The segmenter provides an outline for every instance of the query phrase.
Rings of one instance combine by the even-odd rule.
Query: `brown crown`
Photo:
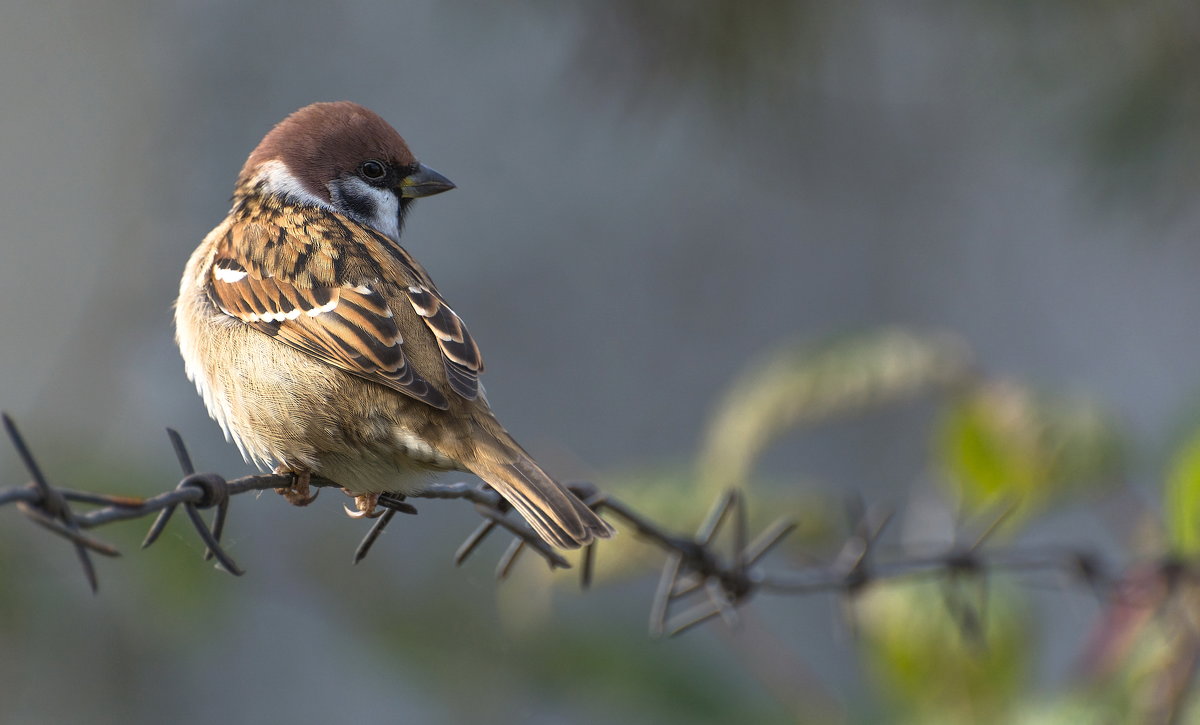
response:
[[[416,162],[402,137],[376,113],[360,105],[347,101],[312,104],[296,111],[277,124],[263,139],[250,155],[239,176],[239,189],[248,183],[262,163],[271,160],[280,160],[310,192],[323,199],[329,200],[328,181],[352,171],[365,160],[376,159],[402,168]]]

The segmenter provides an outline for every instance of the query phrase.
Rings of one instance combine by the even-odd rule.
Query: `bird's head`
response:
[[[382,118],[368,109],[350,102],[314,103],[292,113],[269,132],[250,155],[239,177],[239,193],[263,193],[281,196],[294,203],[321,205],[345,215],[394,239],[398,239],[405,215],[415,198],[433,195],[456,187],[448,179],[417,161],[401,136]]]

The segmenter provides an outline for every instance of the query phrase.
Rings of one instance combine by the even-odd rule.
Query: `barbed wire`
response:
[[[796,529],[796,522],[782,517],[751,538],[744,495],[734,489],[721,495],[693,535],[676,534],[591,484],[573,484],[568,487],[592,509],[626,524],[625,529],[668,553],[651,605],[650,632],[656,636],[673,636],[718,617],[733,625],[738,620],[738,608],[758,592],[792,595],[834,591],[851,598],[873,582],[934,576],[954,581],[995,572],[1060,571],[1104,597],[1121,580],[1120,572],[1095,553],[1067,547],[1029,550],[984,547],[1004,519],[1003,515],[972,541],[923,556],[878,557],[877,543],[892,519],[891,512],[857,503],[849,507],[850,531],[829,563],[768,573],[761,565],[767,554]],[[148,498],[93,493],[52,486],[11,418],[3,413],[3,427],[32,479],[27,485],[0,489],[0,506],[14,504],[27,519],[72,542],[91,590],[99,590],[92,554],[119,557],[117,548],[84,532],[107,524],[157,515],[141,546],[154,544],[180,506],[205,545],[204,559],[216,559],[223,570],[239,577],[244,572],[220,544],[232,495],[286,487],[294,483],[292,474],[249,475],[229,480],[214,473],[197,473],[181,436],[170,428],[167,432],[184,476],[174,489]],[[523,552],[532,550],[553,569],[570,567],[566,559],[547,544],[487,484],[434,484],[408,498],[469,500],[483,520],[452,556],[456,565],[463,564],[496,529],[504,530],[514,538],[498,562],[497,577],[506,578]],[[354,552],[354,564],[362,560],[397,513],[417,514],[416,508],[401,494],[383,494],[378,503],[383,510]],[[947,587],[946,606],[965,633],[981,637],[982,604],[970,604]],[[1193,566],[1165,557],[1158,565],[1165,582],[1198,575]],[[586,588],[592,583],[598,542],[583,548],[580,570],[581,584]],[[723,554],[718,549],[719,535],[730,527],[731,550]],[[309,485],[341,488],[336,482],[313,476]],[[72,503],[97,507],[79,514]],[[214,508],[211,525],[200,514]]]

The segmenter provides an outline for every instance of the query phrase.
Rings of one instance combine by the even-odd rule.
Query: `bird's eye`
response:
[[[370,181],[378,181],[384,178],[386,174],[386,168],[382,163],[376,160],[369,160],[362,163],[359,168],[360,174],[366,179]]]

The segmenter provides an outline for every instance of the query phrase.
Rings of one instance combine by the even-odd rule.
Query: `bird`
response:
[[[495,418],[479,379],[485,367],[478,346],[423,267],[400,244],[401,232],[416,200],[456,188],[446,177],[418,161],[398,132],[376,113],[354,102],[320,102],[299,109],[274,126],[250,154],[237,178],[228,215],[200,243],[186,264],[175,306],[176,339],[189,378],[194,382],[210,414],[249,463],[293,476],[291,485],[277,490],[295,505],[311,503],[310,482],[315,475],[333,481],[356,500],[355,517],[378,515],[380,494],[416,494],[439,471],[470,471],[496,490],[548,544],[569,550],[612,535],[613,527],[541,468]]]

